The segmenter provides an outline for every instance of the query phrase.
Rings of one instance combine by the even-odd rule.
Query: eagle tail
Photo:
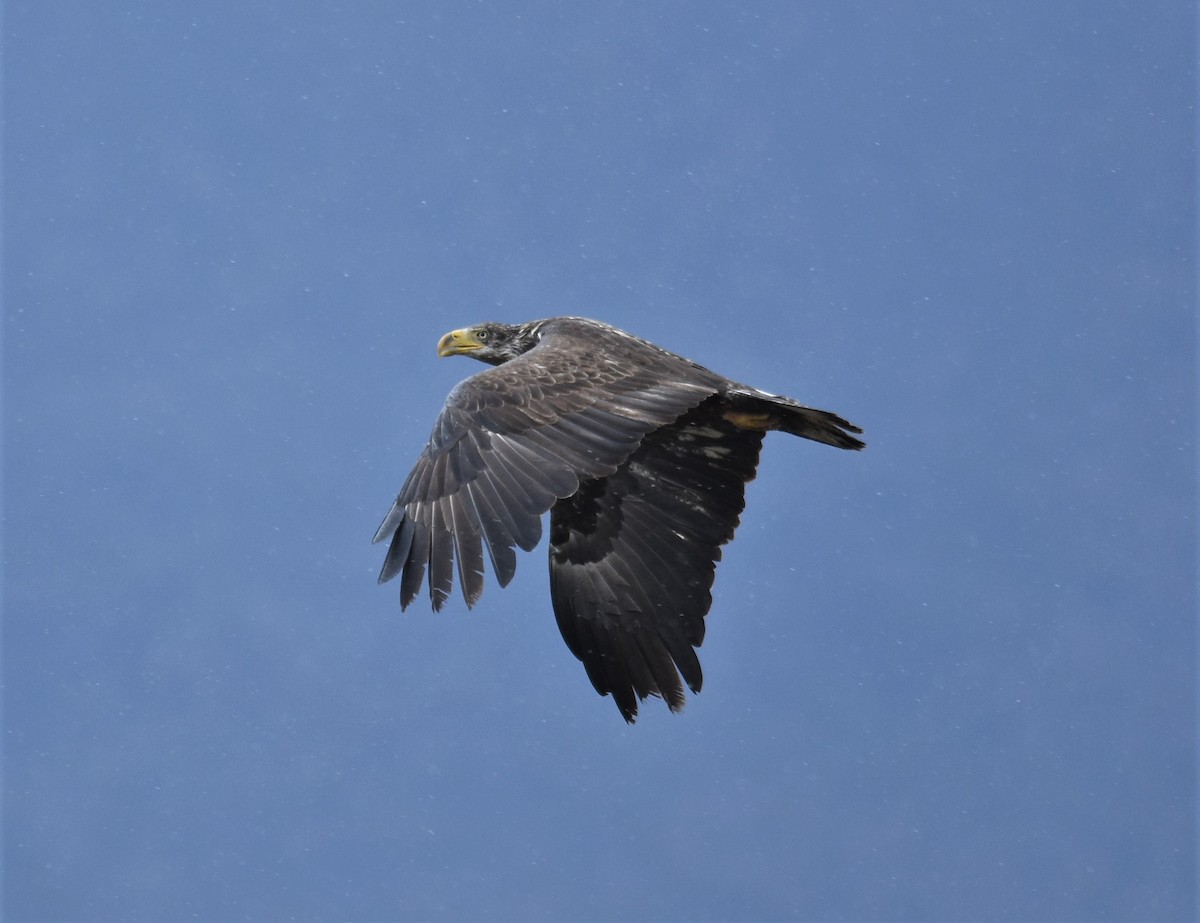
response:
[[[863,430],[834,413],[805,406],[789,398],[748,389],[747,391],[730,393],[731,404],[724,415],[730,421],[749,429],[777,430],[847,450],[860,450],[866,444],[855,436]]]

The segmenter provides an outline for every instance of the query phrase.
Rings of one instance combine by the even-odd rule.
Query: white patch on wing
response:
[[[740,385],[735,388],[729,389],[728,394],[733,395],[757,397],[763,397],[773,399],[791,400],[784,396],[759,389],[751,386]]]

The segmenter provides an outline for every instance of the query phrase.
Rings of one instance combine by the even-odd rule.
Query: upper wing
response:
[[[517,358],[464,380],[453,390],[437,420],[429,442],[373,540],[392,539],[379,579],[382,583],[402,572],[401,603],[405,608],[418,594],[428,565],[430,597],[437,610],[451,593],[455,559],[468,607],[478,599],[483,590],[483,551],[485,547],[502,587],[515,573],[514,545],[530,551],[541,537],[541,516],[559,499],[576,493],[580,480],[611,474],[640,443],[644,435],[672,421],[715,391],[711,383],[697,375],[663,376],[635,353],[624,362],[590,360],[584,342],[547,332],[538,346]]]
[[[556,503],[551,514],[551,586],[554,609],[565,642],[584,665],[594,686],[602,695],[611,693],[626,721],[634,721],[639,700],[653,694],[663,697],[673,711],[685,704],[679,673],[694,692],[700,689],[703,675],[695,651],[704,638],[704,618],[711,605],[711,588],[722,545],[732,538],[744,506],[744,484],[754,477],[764,431],[743,428],[723,415],[722,397],[713,397],[668,426],[650,434],[613,476],[584,482],[577,493]]]

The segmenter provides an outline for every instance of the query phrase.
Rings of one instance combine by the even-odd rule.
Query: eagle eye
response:
[[[478,341],[483,342],[487,341],[490,337],[490,330],[482,329],[475,332],[475,336]]]

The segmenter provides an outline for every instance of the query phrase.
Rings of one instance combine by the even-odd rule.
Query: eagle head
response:
[[[439,340],[437,350],[440,357],[455,355],[466,355],[491,365],[499,365],[526,352],[538,344],[540,323],[516,325],[493,322],[480,324],[450,331]]]

